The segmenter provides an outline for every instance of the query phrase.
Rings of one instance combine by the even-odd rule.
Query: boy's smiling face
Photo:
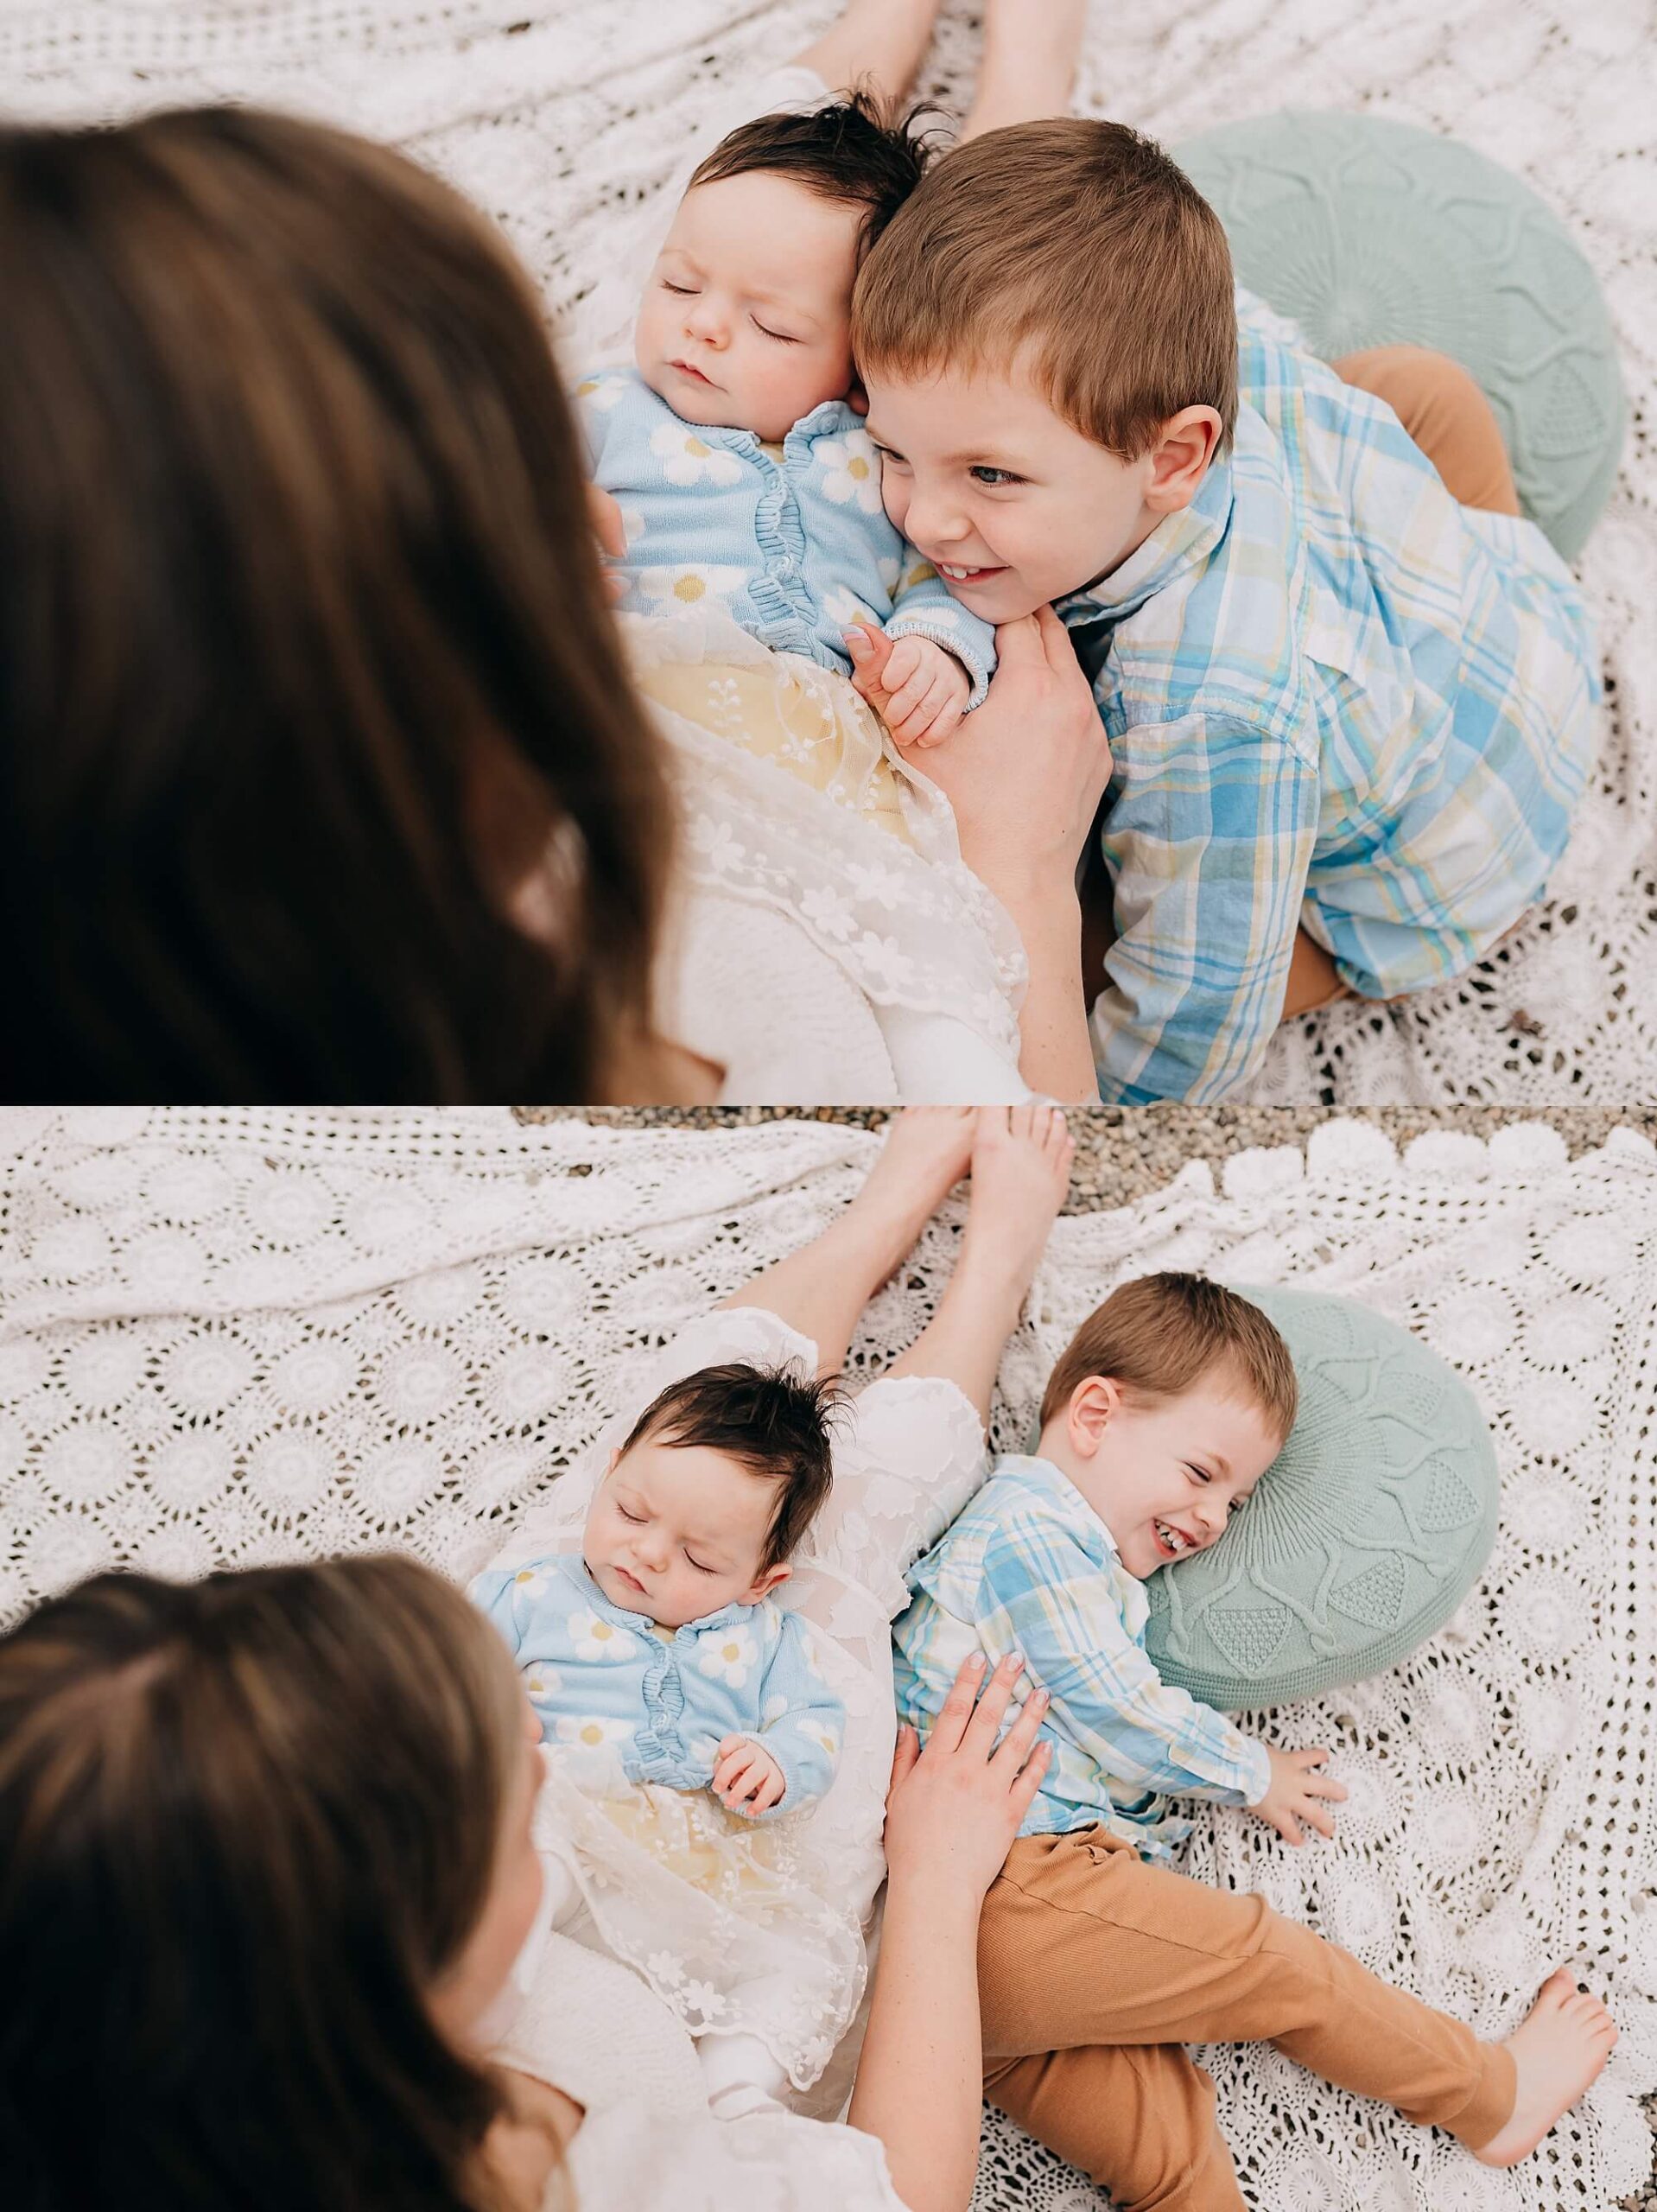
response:
[[[1283,1438],[1261,1408],[1243,1395],[1233,1376],[1222,1365],[1173,1398],[1131,1397],[1108,1378],[1089,1377],[1045,1427],[1039,1447],[1043,1455],[1062,1468],[1112,1535],[1127,1572],[1139,1579],[1216,1542],[1282,1447]]]
[[[883,455],[883,495],[889,518],[941,573],[951,594],[989,623],[1009,622],[1100,580],[1139,548],[1165,515],[1188,505],[1204,474],[1218,436],[1220,417],[1209,408],[1186,409],[1167,426],[1157,447],[1128,462],[1072,428],[1016,364],[1009,372],[946,370],[910,380],[870,373],[868,430]]]

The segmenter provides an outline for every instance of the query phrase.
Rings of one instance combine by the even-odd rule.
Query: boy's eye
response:
[[[1243,1498],[1235,1497],[1228,1503],[1228,1517],[1232,1516],[1241,1510],[1247,1500]]]
[[[1010,471],[988,465],[975,465],[969,470],[969,474],[977,482],[994,486],[1000,486],[1025,481]]]
[[[1187,1463],[1187,1471],[1197,1483],[1206,1484],[1211,1481],[1211,1476],[1207,1471],[1195,1465]]]
[[[618,1502],[617,1510],[624,1519],[638,1525],[643,1525],[644,1516],[633,1512]]]
[[[801,342],[797,337],[771,329],[759,321],[757,318],[751,318],[754,322],[754,327],[763,334],[778,342],[793,345]]]
[[[662,281],[663,288],[671,293],[682,296],[695,296],[695,288],[677,284],[664,278]]]
[[[712,1574],[716,1572],[715,1568],[697,1560],[687,1551],[684,1555],[689,1564],[697,1571],[706,1574]]]

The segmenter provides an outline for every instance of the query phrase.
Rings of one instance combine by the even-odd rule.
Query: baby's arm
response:
[[[733,1734],[720,1743],[711,1788],[729,1809],[755,1819],[796,1811],[824,1796],[837,1770],[845,1728],[845,1707],[818,1671],[809,1627],[796,1614],[786,1612],[758,1688],[759,1728]]]
[[[960,664],[971,682],[966,704],[968,711],[981,704],[996,664],[994,627],[953,599],[936,569],[905,542],[900,549],[902,566],[891,613],[882,626],[893,641],[911,638],[928,639],[943,649]]]
[[[543,1586],[534,1566],[513,1569],[485,1571],[475,1577],[467,1588],[473,1602],[488,1616],[516,1657],[522,1647],[524,1611],[528,1599]]]

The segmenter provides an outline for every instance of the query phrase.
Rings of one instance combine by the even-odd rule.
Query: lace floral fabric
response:
[[[1243,1813],[1206,1815],[1184,1859],[1197,1878],[1262,1891],[1387,1975],[1494,2036],[1512,2027],[1546,1969],[1567,1961],[1609,1999],[1623,2035],[1609,2071],[1533,2161],[1505,2175],[1254,2048],[1205,2053],[1248,2204],[1270,2212],[1568,2212],[1614,2203],[1649,2171],[1649,2135],[1636,2101],[1657,2079],[1657,1154],[1628,1133],[1572,1164],[1546,1129],[1421,1138],[1402,1157],[1374,1129],[1333,1122],[1298,1149],[1242,1155],[1219,1188],[1201,1164],[1136,1205],[1058,1223],[1024,1325],[1003,1360],[993,1445],[1020,1449],[1051,1357],[1076,1322],[1118,1279],[1165,1266],[1353,1295],[1418,1332],[1468,1381],[1495,1434],[1503,1484],[1501,1528],[1487,1574],[1447,1628],[1389,1675],[1245,1723],[1284,1745],[1328,1744],[1349,1794],[1334,1840],[1293,1853]],[[504,1112],[307,1116],[277,1112],[12,1109],[0,1119],[0,1616],[110,1563],[171,1573],[395,1544],[464,1579],[512,1542],[532,1554],[580,1527],[589,1480],[678,1330],[828,1224],[860,1184],[876,1145],[863,1131],[806,1122],[712,1131],[517,1128]],[[952,1199],[869,1312],[852,1353],[860,1421],[840,1446],[835,1503],[798,1574],[799,1600],[864,1684],[840,1776],[813,1832],[859,1916],[879,1877],[878,1808],[892,1739],[886,1631],[900,1560],[951,1513],[981,1446],[963,1401],[957,1437],[891,1478],[891,1438],[914,1382],[878,1380],[933,1310],[963,1218]],[[1098,2199],[1080,2179],[993,2115],[985,2132],[980,2211],[1093,2212]],[[844,2093],[845,2047],[814,2094]]]
[[[624,617],[633,665],[679,762],[682,865],[693,887],[714,897],[762,905],[791,918],[872,1003],[955,1020],[1015,1071],[1019,1053],[1018,1013],[1028,973],[1021,943],[1006,912],[962,861],[951,810],[937,788],[905,764],[847,680],[797,656],[770,653],[720,610],[695,608],[670,617]],[[765,976],[755,977],[754,994],[783,1017]]]

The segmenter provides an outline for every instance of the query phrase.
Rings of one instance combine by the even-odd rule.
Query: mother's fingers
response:
[[[1023,1655],[1015,1652],[1000,1660],[990,1678],[962,1734],[962,1745],[987,1761],[994,1746],[1004,1718],[1024,1668]]]
[[[964,1661],[938,1714],[929,1738],[929,1746],[948,1753],[958,1748],[974,1716],[975,1706],[986,1662],[982,1652],[975,1652]]]
[[[888,1792],[888,1798],[914,1768],[919,1755],[920,1746],[918,1736],[913,1727],[905,1724],[898,1727],[893,1752]]]
[[[1049,1694],[1044,1688],[1034,1688],[991,1758],[991,1768],[1013,1773],[1024,1767],[1049,1707]]]
[[[1079,665],[1070,631],[1051,606],[1044,604],[1036,611],[1037,636],[1044,655],[1050,667],[1057,673],[1079,671]]]

